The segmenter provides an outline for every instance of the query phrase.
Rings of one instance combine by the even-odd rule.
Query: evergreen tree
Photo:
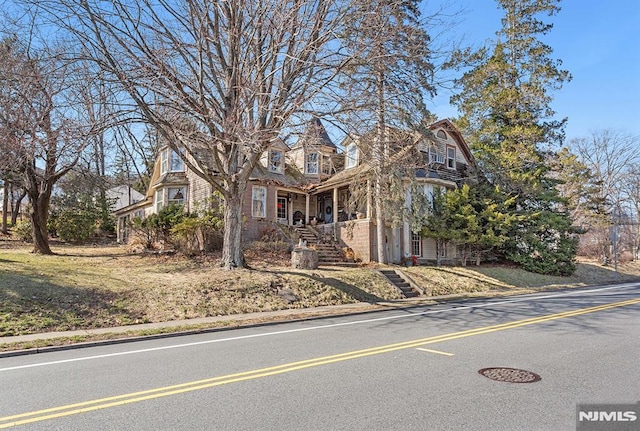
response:
[[[504,248],[504,257],[535,272],[566,274],[572,272],[576,246],[569,216],[562,210],[561,199],[556,188],[557,181],[552,178],[546,158],[550,148],[562,143],[566,119],[556,120],[551,105],[551,91],[558,89],[571,78],[568,72],[560,69],[561,62],[550,58],[553,49],[538,39],[553,27],[539,18],[544,15],[551,16],[559,11],[559,0],[496,0],[505,13],[496,43],[475,52],[460,52],[453,58],[457,68],[468,68],[459,81],[461,92],[451,99],[463,115],[462,124],[481,167],[488,179],[504,193],[504,200],[516,197],[510,210],[521,222],[514,224]]]

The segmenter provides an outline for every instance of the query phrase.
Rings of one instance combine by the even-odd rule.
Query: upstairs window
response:
[[[161,161],[161,174],[164,174],[168,172],[168,152],[167,150],[163,150],[160,157]]]
[[[318,174],[318,153],[314,152],[306,154],[305,159],[305,172],[308,174]]]
[[[439,130],[436,134],[436,135],[439,139],[446,140],[447,138],[447,134],[443,130]]]
[[[330,156],[323,155],[322,158],[322,173],[324,174],[331,175],[332,165]]]
[[[255,218],[266,218],[266,199],[267,191],[266,187],[260,186],[254,186],[252,189],[252,216]]]
[[[357,147],[355,143],[354,143],[347,145],[346,152],[345,169],[352,168],[358,165],[358,156]]]
[[[456,169],[456,148],[451,146],[447,146],[447,158],[446,162],[447,164],[447,168],[452,169]]]
[[[278,150],[269,150],[269,164],[268,168],[270,172],[279,173],[284,173],[284,167],[283,152]]]
[[[161,152],[161,174],[165,174],[169,172],[184,172],[184,163],[180,155],[171,149],[166,149]]]
[[[170,162],[170,168],[171,172],[184,172],[184,162],[179,154],[174,151],[171,151]]]

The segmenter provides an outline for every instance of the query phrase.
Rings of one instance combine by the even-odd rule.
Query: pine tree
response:
[[[561,210],[561,199],[556,189],[557,181],[550,176],[546,157],[550,149],[563,142],[565,119],[557,120],[551,106],[551,91],[558,89],[571,78],[568,72],[560,69],[561,62],[550,58],[553,49],[538,39],[553,27],[539,18],[544,15],[552,16],[559,11],[559,0],[496,0],[505,13],[498,39],[493,46],[483,48],[476,52],[461,52],[453,59],[457,68],[468,68],[458,83],[462,91],[451,99],[463,115],[462,122],[476,157],[488,180],[504,192],[504,200],[515,197],[511,211],[521,217],[521,222],[514,225],[503,250],[506,258],[536,272],[567,274],[573,271],[576,246],[569,216]]]

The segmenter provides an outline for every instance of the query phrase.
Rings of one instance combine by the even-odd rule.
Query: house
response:
[[[244,219],[243,236],[245,242],[260,239],[266,229],[276,224],[292,227],[313,225],[317,235],[337,241],[340,247],[350,247],[358,258],[365,262],[377,260],[376,228],[372,208],[371,188],[366,186],[366,175],[371,170],[368,137],[349,137],[342,142],[343,152],[333,143],[319,119],[314,119],[308,125],[304,133],[291,148],[283,140],[277,140],[265,151],[253,172],[244,197],[243,206]],[[436,188],[453,189],[468,181],[473,181],[477,168],[468,146],[461,135],[449,120],[441,120],[429,126],[434,137],[427,139],[419,135],[393,130],[395,147],[389,149],[389,161],[409,157],[412,161],[413,183],[421,185],[426,196],[432,196]],[[118,210],[118,241],[125,241],[127,237],[127,221],[134,217],[144,217],[157,212],[164,206],[173,203],[180,203],[189,211],[198,211],[213,191],[211,185],[187,169],[179,154],[167,147],[161,151],[144,200]],[[385,239],[387,256],[391,262],[399,263],[409,256],[415,256],[422,261],[435,261],[439,252],[441,258],[455,259],[455,249],[437,250],[434,241],[411,232],[408,222],[399,225],[387,225]],[[355,187],[358,183],[364,191],[358,203],[354,199]],[[412,195],[406,190],[406,204],[410,203]]]
[[[106,190],[106,198],[111,204],[111,210],[116,211],[134,204],[145,199],[145,196],[131,187],[126,185],[120,185]]]

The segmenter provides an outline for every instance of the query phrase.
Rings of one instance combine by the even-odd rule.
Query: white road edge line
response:
[[[463,306],[437,310],[430,310],[418,313],[407,313],[400,315],[338,323],[325,325],[255,334],[232,337],[188,343],[134,350],[62,360],[30,364],[4,368],[0,368],[0,372],[54,365],[128,355],[195,346],[270,336],[331,328],[407,318],[447,312],[489,307],[499,305],[514,304],[534,300],[556,298],[588,293],[600,292],[638,286],[640,283],[626,283],[607,287],[566,292],[555,294],[531,294],[508,300]]]

